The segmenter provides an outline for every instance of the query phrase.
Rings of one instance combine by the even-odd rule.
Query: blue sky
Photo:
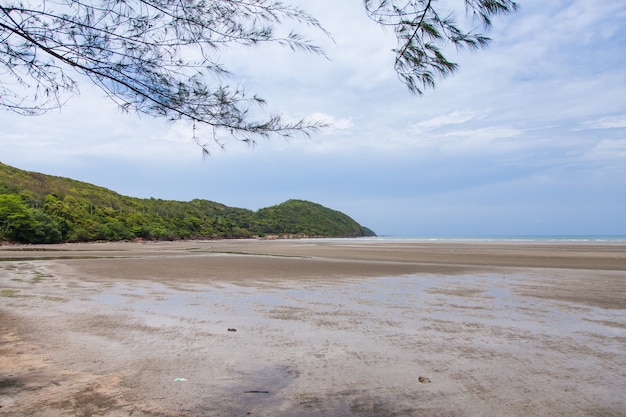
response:
[[[131,196],[183,200],[200,198],[254,210],[293,198],[310,200],[344,212],[381,235],[457,236],[484,235],[626,234],[626,3],[585,0],[521,1],[518,14],[497,19],[488,35],[494,40],[489,50],[453,56],[461,70],[421,97],[411,96],[393,72],[394,38],[366,18],[360,0],[295,2],[317,17],[334,38],[335,44],[317,35],[330,60],[275,47],[227,51],[222,58],[249,90],[268,100],[268,110],[289,118],[312,117],[333,122],[333,126],[306,139],[260,141],[254,148],[226,140],[225,152],[215,148],[211,158],[202,160],[200,149],[192,143],[190,126],[169,124],[161,120],[122,113],[98,91],[83,83],[80,96],[72,98],[63,110],[37,117],[25,117],[2,111],[0,161],[20,168],[87,181]]]

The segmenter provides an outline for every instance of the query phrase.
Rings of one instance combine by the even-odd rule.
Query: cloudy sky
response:
[[[360,0],[294,2],[312,13],[334,37],[334,44],[320,35],[315,39],[326,48],[328,59],[277,48],[263,48],[225,54],[224,60],[247,88],[268,100],[268,111],[295,118],[310,116],[332,122],[332,126],[306,139],[260,141],[255,148],[227,141],[225,151],[214,149],[211,158],[203,159],[199,147],[192,142],[190,127],[122,113],[97,90],[83,84],[80,96],[72,99],[62,111],[36,117],[24,117],[0,110],[0,161],[19,168],[86,181],[130,196],[182,200],[201,198],[255,210],[293,198],[310,200],[345,213],[379,234],[435,236],[536,235],[626,235],[626,3],[622,1],[570,0],[521,0],[518,14],[497,19],[488,35],[494,40],[490,49],[475,54],[453,55],[461,70],[421,97],[411,96],[393,72],[394,37],[367,19]]]

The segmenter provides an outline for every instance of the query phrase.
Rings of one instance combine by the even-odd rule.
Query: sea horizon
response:
[[[545,242],[572,242],[591,243],[595,242],[602,243],[626,243],[626,235],[460,235],[456,236],[452,235],[448,236],[426,235],[380,235],[376,236],[357,238],[361,240],[386,241],[449,242]]]

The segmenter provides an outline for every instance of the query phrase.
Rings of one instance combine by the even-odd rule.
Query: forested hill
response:
[[[0,241],[32,243],[78,242],[104,240],[108,241],[138,239],[192,239],[264,237],[350,237],[373,236],[373,232],[359,224],[345,214],[308,201],[290,200],[281,204],[256,211],[229,207],[219,203],[197,199],[187,202],[156,199],[143,199],[124,196],[102,187],[66,178],[25,171],[0,163]]]

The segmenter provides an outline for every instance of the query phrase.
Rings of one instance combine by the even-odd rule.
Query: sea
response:
[[[358,238],[359,240],[411,242],[511,242],[547,243],[626,243],[626,235],[508,235],[486,236],[407,236],[385,235],[378,235],[380,236]]]

